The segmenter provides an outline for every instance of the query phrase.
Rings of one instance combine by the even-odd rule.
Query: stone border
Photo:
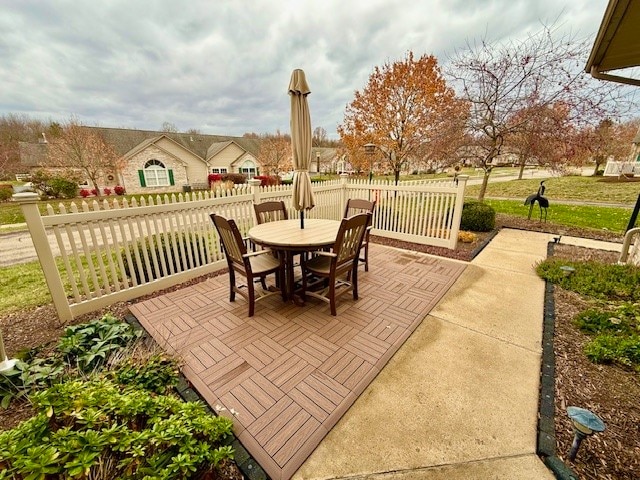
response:
[[[232,433],[232,437],[226,445],[231,445],[234,450],[234,461],[244,476],[249,480],[269,480],[270,478],[264,471],[260,465],[252,458],[250,454]],[[179,373],[178,382],[176,389],[183,400],[188,402],[199,401],[204,404],[207,411],[212,415],[217,416],[217,414],[200,395],[197,391],[193,389],[182,373]],[[134,315],[128,313],[125,317],[125,321],[137,329],[140,329],[143,333],[143,337],[155,341],[142,326]]]
[[[545,281],[544,313],[542,347],[541,384],[539,398],[539,414],[537,444],[537,454],[559,480],[579,480],[579,478],[556,454],[555,421],[555,405],[554,401],[555,391],[555,364],[554,341],[555,317],[554,287],[552,283]],[[547,258],[553,256],[555,242],[549,242],[547,248]]]

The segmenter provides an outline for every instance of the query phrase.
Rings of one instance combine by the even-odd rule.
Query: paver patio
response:
[[[227,274],[130,306],[131,312],[160,345],[181,357],[185,376],[211,406],[225,408],[221,413],[233,419],[235,435],[271,478],[289,479],[452,285],[465,268],[465,263],[372,244],[370,248],[370,272],[359,272],[359,301],[354,301],[348,292],[338,301],[338,317],[331,317],[328,305],[312,298],[302,307],[283,302],[278,295],[257,303],[255,317],[247,318],[247,303],[239,296],[234,304],[228,301],[228,278]]]

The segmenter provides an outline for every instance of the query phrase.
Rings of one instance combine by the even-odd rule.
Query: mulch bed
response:
[[[558,456],[565,461],[573,439],[573,432],[566,414],[566,406],[575,405],[592,410],[606,422],[607,430],[584,441],[574,463],[567,463],[577,474],[586,479],[640,479],[640,380],[638,374],[609,365],[593,365],[581,353],[586,338],[572,326],[571,319],[584,305],[584,301],[573,293],[555,289],[556,328],[555,333],[556,377],[556,435]],[[23,350],[38,347],[49,348],[55,344],[67,325],[59,322],[52,304],[32,309],[27,309],[0,317],[0,323],[8,355],[12,356]],[[497,215],[496,226],[611,241],[622,242],[621,235],[606,231],[578,229],[535,220]],[[374,242],[469,262],[493,233],[479,233],[473,243],[460,243],[455,251],[444,248],[432,247],[376,237],[371,237]],[[575,260],[589,257],[612,262],[617,260],[616,254],[556,244],[554,255],[562,255]],[[15,404],[6,410],[0,410],[0,429],[12,428],[32,413],[28,404]],[[121,318],[128,313],[129,302],[120,302],[102,311],[76,318],[72,323],[82,323],[98,317],[108,311]],[[224,472],[220,472],[220,480],[233,480],[240,478],[236,465],[225,465]],[[153,294],[158,295],[184,286],[185,284]],[[188,283],[201,282],[205,277]]]

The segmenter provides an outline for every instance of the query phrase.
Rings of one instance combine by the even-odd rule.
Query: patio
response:
[[[174,292],[132,305],[131,311],[150,334],[165,348],[181,357],[185,376],[212,407],[233,418],[235,435],[272,479],[290,478],[453,284],[466,267],[465,263],[371,244],[370,273],[359,273],[360,300],[354,302],[348,293],[339,299],[337,317],[332,317],[326,304],[310,298],[304,307],[282,302],[277,296],[258,302],[254,318],[247,318],[247,304],[241,297],[233,304],[228,301],[228,275],[222,275]]]

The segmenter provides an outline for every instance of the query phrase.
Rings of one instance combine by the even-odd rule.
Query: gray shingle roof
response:
[[[115,128],[93,127],[85,127],[99,132],[107,142],[113,146],[118,154],[123,155],[146,140],[154,139],[162,135],[166,136],[204,159],[207,157],[207,151],[212,144],[233,141],[252,154],[257,156],[259,149],[259,140],[252,138],[214,135],[164,132]]]

